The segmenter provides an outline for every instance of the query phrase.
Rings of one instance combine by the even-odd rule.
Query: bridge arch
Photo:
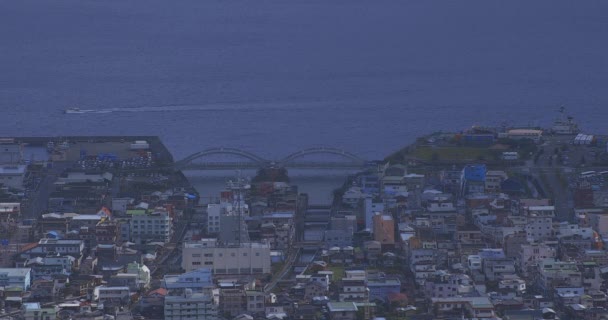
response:
[[[250,152],[235,148],[211,148],[193,154],[175,163],[177,167],[188,165],[188,164],[197,159],[206,157],[207,156],[221,154],[234,155],[249,159],[253,162],[259,163],[261,164],[269,161]]]
[[[291,163],[295,160],[302,157],[313,154],[326,154],[337,155],[345,158],[351,160],[352,163],[363,164],[367,161],[363,159],[354,154],[341,149],[324,147],[319,147],[317,148],[311,148],[295,152],[283,158],[280,162],[283,165]]]

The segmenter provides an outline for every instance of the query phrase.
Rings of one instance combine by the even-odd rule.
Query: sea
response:
[[[413,141],[417,136],[436,131],[460,131],[475,125],[549,126],[563,105],[587,133],[602,133],[608,116],[608,0],[475,0],[459,1],[435,0],[143,0],[0,0],[0,136],[81,135],[159,135],[177,159],[214,146],[240,148],[273,160],[305,148],[325,146],[343,149],[370,160],[379,159]],[[72,107],[95,111],[87,114],[64,114],[62,110]],[[209,175],[197,172],[192,179],[205,185]],[[333,174],[312,173],[325,179]],[[332,188],[343,178],[339,172]]]

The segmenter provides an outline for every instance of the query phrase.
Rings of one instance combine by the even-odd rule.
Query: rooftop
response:
[[[0,268],[0,274],[7,274],[8,277],[24,277],[32,270],[29,268]]]
[[[330,312],[355,312],[358,310],[357,307],[354,302],[329,302],[327,305]]]

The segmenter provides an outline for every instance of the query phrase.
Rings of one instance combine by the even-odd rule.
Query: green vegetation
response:
[[[345,275],[345,271],[344,267],[338,266],[331,266],[327,268],[329,269],[328,270],[333,272],[333,277],[334,281],[340,281]]]
[[[441,161],[460,161],[483,160],[494,160],[497,154],[497,151],[486,148],[464,147],[419,147],[414,150],[408,155],[426,161],[434,162]]]

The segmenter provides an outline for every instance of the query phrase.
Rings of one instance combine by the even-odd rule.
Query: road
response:
[[[294,263],[299,255],[299,249],[293,248],[289,253],[286,261],[281,270],[277,273],[273,275],[271,280],[264,288],[264,293],[270,293],[275,288],[279,281],[283,279],[286,275],[290,273]]]

